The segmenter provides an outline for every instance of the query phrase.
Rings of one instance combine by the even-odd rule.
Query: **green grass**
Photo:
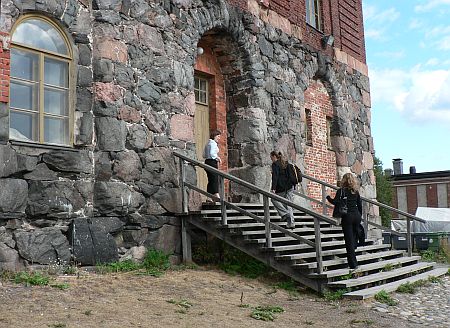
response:
[[[14,282],[18,284],[23,283],[28,286],[30,285],[34,286],[41,285],[41,286],[48,285],[50,281],[50,277],[39,272],[19,272],[14,275],[13,280]]]
[[[56,323],[52,324],[48,324],[47,326],[50,328],[65,328],[67,327],[66,324],[62,323]]]
[[[142,264],[143,269],[145,269],[146,273],[153,276],[161,276],[166,270],[170,268],[170,264],[169,260],[170,254],[166,254],[160,250],[149,249],[146,254],[146,255]]]
[[[67,283],[55,283],[50,285],[51,287],[63,290],[65,290],[69,288],[69,284]]]
[[[437,251],[429,249],[424,251],[420,253],[421,256],[424,261],[433,262],[443,263],[448,264],[450,263],[450,253],[449,255],[447,251],[442,248]]]
[[[400,293],[405,293],[414,294],[418,288],[426,285],[429,280],[431,282],[430,278],[427,280],[422,280],[422,279],[411,283],[409,282],[402,284],[398,287],[396,291]]]
[[[394,306],[398,304],[398,301],[395,300],[384,290],[381,291],[374,295],[374,297],[376,301],[386,304],[390,306]]]
[[[323,295],[324,298],[328,301],[336,301],[342,299],[344,294],[350,291],[349,289],[338,289],[340,290],[332,291],[326,291]]]
[[[268,321],[272,321],[276,318],[275,314],[284,312],[284,308],[277,306],[258,306],[253,309],[253,310],[250,315],[253,318],[257,320]]]
[[[154,276],[158,277],[162,275],[166,270],[170,268],[170,264],[169,260],[170,254],[166,254],[161,251],[153,249],[149,249],[142,263],[136,263],[131,260],[128,260],[120,262],[116,262],[105,264],[100,264],[96,266],[97,273],[127,272],[140,270],[138,274],[142,274]]]

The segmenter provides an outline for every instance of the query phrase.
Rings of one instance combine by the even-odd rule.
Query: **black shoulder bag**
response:
[[[342,218],[342,216],[347,215],[348,211],[347,200],[347,196],[345,195],[345,191],[342,187],[341,191],[340,196],[338,200],[335,205],[337,208],[333,212],[333,216],[337,218]]]

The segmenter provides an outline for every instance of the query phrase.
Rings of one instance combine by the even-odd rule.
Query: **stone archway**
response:
[[[267,177],[267,172],[264,173],[263,162],[260,149],[267,139],[265,114],[263,110],[252,107],[249,100],[256,92],[251,82],[251,61],[248,55],[248,44],[239,44],[228,30],[220,29],[212,29],[204,34],[196,46],[203,48],[203,54],[198,56],[195,66],[196,73],[204,74],[209,77],[211,89],[210,94],[210,129],[220,129],[226,137],[222,139],[219,145],[224,163],[220,168],[247,181],[264,187],[267,183],[261,177]],[[238,185],[231,183],[226,185],[229,197],[232,201],[250,201],[259,200],[248,190],[241,189]]]

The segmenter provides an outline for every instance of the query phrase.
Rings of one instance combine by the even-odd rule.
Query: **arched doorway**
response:
[[[226,101],[224,81],[219,62],[211,44],[201,39],[198,45],[202,53],[198,55],[195,66],[194,84],[195,102],[194,127],[194,138],[196,145],[197,158],[203,160],[203,153],[204,147],[209,138],[210,130],[217,129],[221,131],[223,136],[219,142],[220,156],[223,163],[219,166],[219,170],[228,171],[227,133],[226,114]],[[207,179],[205,171],[201,168],[197,168],[197,186],[206,191]],[[228,190],[228,183],[225,189]]]

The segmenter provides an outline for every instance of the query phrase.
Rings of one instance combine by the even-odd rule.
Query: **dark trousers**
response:
[[[360,216],[359,212],[350,212],[345,216],[343,217],[341,223],[343,231],[345,243],[347,254],[347,258],[349,267],[353,269],[358,265],[355,252],[358,242],[358,228],[360,224],[361,220],[361,216]]]
[[[206,170],[208,181],[207,188],[207,192],[213,194],[218,193],[218,176],[215,174]],[[212,159],[207,159],[206,158],[205,163],[206,164],[213,167],[217,169],[218,167],[218,163],[216,160]]]

